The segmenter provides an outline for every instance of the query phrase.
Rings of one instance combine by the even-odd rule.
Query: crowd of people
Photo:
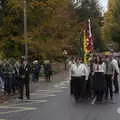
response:
[[[20,99],[23,99],[24,87],[26,90],[26,98],[29,99],[30,99],[30,81],[37,82],[39,81],[39,77],[41,69],[41,66],[43,65],[43,69],[45,78],[45,80],[50,81],[50,77],[52,73],[52,68],[50,63],[49,60],[46,60],[45,63],[44,63],[41,65],[38,60],[35,60],[32,62],[31,63],[26,60],[25,58],[21,58],[21,60],[19,62],[14,60],[15,59],[6,60],[2,62],[1,60],[0,65],[0,90],[4,92],[4,94],[9,96],[18,94]]]
[[[119,65],[119,60],[111,54],[109,55],[92,55],[92,56],[88,58],[88,62],[86,63],[84,63],[82,59],[78,57],[71,57],[68,64],[69,65],[70,87],[70,93],[74,98],[76,102],[80,102],[81,100],[83,101],[84,99],[95,100],[96,103],[100,103],[105,102],[109,100],[113,100],[114,94],[119,94],[119,90],[118,75],[120,74]]]

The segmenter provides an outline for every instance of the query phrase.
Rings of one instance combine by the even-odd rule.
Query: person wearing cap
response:
[[[24,87],[25,86],[26,91],[26,95],[27,99],[30,99],[30,85],[29,87],[30,79],[29,77],[30,73],[30,66],[27,61],[28,60],[24,59],[21,61],[20,69],[19,67],[19,73],[20,87],[20,97],[18,98],[23,99]]]
[[[34,60],[36,61],[33,61],[32,71],[33,75],[33,80],[34,82],[38,82],[39,80],[39,75],[41,67],[38,61],[39,60]]]

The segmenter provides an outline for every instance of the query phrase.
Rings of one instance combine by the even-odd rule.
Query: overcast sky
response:
[[[104,11],[108,10],[107,9],[107,6],[108,0],[99,0],[101,5],[103,6]]]

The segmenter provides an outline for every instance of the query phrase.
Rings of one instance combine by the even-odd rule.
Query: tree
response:
[[[78,50],[75,48],[81,48],[77,45],[81,43],[79,43],[80,31],[84,24],[86,24],[89,17],[92,19],[93,33],[96,43],[96,49],[99,44],[100,38],[99,33],[100,29],[99,28],[99,24],[101,13],[100,15],[99,8],[95,0],[87,1],[89,0],[81,0],[82,3],[76,10],[70,0],[25,0],[27,1],[27,5],[28,33],[28,40],[29,56],[32,57],[34,56],[42,58],[46,57],[53,58],[59,57],[62,56],[63,50],[63,49],[67,49],[69,54],[70,53],[77,53]],[[4,0],[3,4],[3,8],[1,13],[0,16],[2,18],[0,24],[0,35],[1,39],[0,43],[0,50],[4,53],[6,57],[15,56],[15,57],[19,57],[24,54],[24,37],[23,22],[24,24],[23,17],[23,0]]]
[[[77,7],[74,7],[75,8],[74,11],[75,9],[75,14],[77,17],[77,21],[81,23],[83,23],[83,25],[87,25],[88,23],[88,19],[90,18],[92,22],[92,30],[94,41],[94,48],[97,49],[97,48],[102,49],[102,44],[100,35],[101,35],[100,31],[101,27],[100,25],[101,21],[101,12],[100,8],[98,4],[98,1],[96,0],[82,0],[76,3],[78,4]],[[76,6],[76,4],[74,5]]]
[[[106,40],[115,42],[119,44],[120,46],[119,38],[120,40],[120,30],[119,26],[120,22],[120,9],[119,11],[120,7],[120,1],[118,0],[116,0],[112,1],[114,0],[109,0],[109,7],[107,12],[104,17],[104,25],[102,31],[103,39]]]

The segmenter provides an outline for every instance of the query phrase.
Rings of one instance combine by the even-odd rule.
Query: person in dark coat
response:
[[[44,66],[44,70],[45,78],[48,82],[49,81],[51,80],[52,72],[52,67],[48,59],[46,62],[45,60]]]
[[[25,85],[26,92],[26,96],[29,101],[30,97],[30,85],[29,87],[30,81],[30,76],[29,78],[30,72],[30,66],[26,60],[23,60],[20,66],[19,70],[19,74],[20,86],[20,97],[18,98],[23,99],[24,87]]]
[[[33,76],[33,80],[34,82],[38,82],[39,80],[39,75],[41,67],[37,60],[36,59],[33,63],[32,70]]]
[[[7,61],[6,61],[3,66],[3,72],[4,86],[5,94],[8,93],[6,94],[10,95],[12,91],[12,69],[11,64]]]

